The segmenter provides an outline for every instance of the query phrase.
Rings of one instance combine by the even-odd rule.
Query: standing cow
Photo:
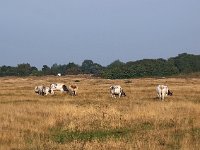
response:
[[[157,95],[159,99],[164,100],[165,97],[169,95],[170,96],[171,96],[174,94],[169,90],[168,86],[164,85],[158,85],[156,88]]]
[[[126,96],[126,95],[121,86],[119,85],[113,85],[110,87],[110,91],[111,97],[117,98],[116,97],[116,95],[118,95],[120,99],[121,96]]]
[[[76,96],[77,95],[78,87],[77,85],[72,85],[68,86],[69,95],[70,93],[72,96]]]

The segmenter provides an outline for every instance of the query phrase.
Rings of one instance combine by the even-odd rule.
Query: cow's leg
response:
[[[63,92],[64,94],[64,89],[63,88],[60,90],[62,94]]]
[[[54,95],[54,90],[51,90],[51,94]]]
[[[119,93],[119,99],[121,97],[121,93]]]
[[[162,95],[160,93],[159,99],[162,100]]]
[[[115,94],[111,94],[112,96],[112,98],[116,98],[116,95]]]
[[[161,97],[162,99],[162,101],[164,101],[165,93],[162,93]]]
[[[161,100],[162,99],[162,95],[160,91],[159,93],[157,93],[159,99]]]
[[[39,90],[38,94],[41,95],[42,95],[41,90]]]

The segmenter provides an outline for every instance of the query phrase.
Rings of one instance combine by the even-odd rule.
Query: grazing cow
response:
[[[46,95],[51,94],[51,89],[48,87],[43,86],[45,85],[39,85],[41,86],[36,86],[35,89],[35,93],[39,94],[37,95],[42,95],[42,96]]]
[[[61,76],[61,73],[58,73],[57,76]]]
[[[74,85],[70,85],[68,88],[69,93],[73,96],[77,95],[78,86]]]
[[[164,99],[167,95],[172,96],[173,94],[168,88],[167,86],[163,85],[158,85],[156,88],[157,95],[159,99],[164,100]]]
[[[54,94],[54,91],[61,91],[63,93],[64,92],[68,92],[68,90],[67,86],[61,83],[52,83],[54,84],[50,84],[51,93]]]
[[[45,89],[44,85],[39,85],[41,86],[35,86],[35,93],[37,93],[39,95],[44,95],[45,94],[44,90],[45,92],[44,88]]]
[[[52,92],[51,88],[47,87],[45,87],[44,91],[45,95],[51,94]]]
[[[112,85],[110,88],[110,93],[112,97],[116,98],[116,95],[120,96],[118,97],[120,98],[122,96],[126,96],[126,95],[121,86],[119,85]]]

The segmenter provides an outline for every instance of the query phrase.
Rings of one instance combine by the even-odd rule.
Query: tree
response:
[[[61,73],[60,65],[59,65],[55,63],[55,64],[52,65],[51,70],[51,74],[56,75],[59,73]]]
[[[43,74],[46,75],[50,75],[51,73],[51,68],[46,65],[43,65],[42,70]]]
[[[3,65],[5,66],[0,67],[0,76],[16,76],[17,75],[16,68],[16,67],[7,66]]]
[[[17,69],[16,67],[17,73],[19,76],[27,76],[31,74],[31,68],[30,64],[26,63],[27,64],[24,63],[22,64],[18,64]]]
[[[76,64],[72,63],[68,63],[66,66],[65,74],[72,75],[76,75],[81,73],[81,71],[80,67]]]
[[[111,64],[106,67],[109,68],[117,68],[122,67],[126,64],[124,63],[119,60],[115,60],[115,61],[111,63]]]
[[[187,73],[196,72],[200,71],[200,55],[195,55],[184,53],[180,54],[176,57],[168,59],[174,63],[174,64],[178,69],[180,73]]]
[[[93,65],[94,64],[92,60],[84,60],[81,67],[82,72],[86,74],[90,74],[91,72],[91,68]]]

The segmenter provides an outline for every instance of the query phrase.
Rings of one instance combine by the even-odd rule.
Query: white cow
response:
[[[64,92],[68,92],[68,89],[66,85],[62,83],[52,83],[54,84],[50,84],[51,93],[54,94],[54,91],[61,91],[63,93]]]
[[[44,91],[45,95],[52,94],[52,91],[50,87],[45,87]]]
[[[166,85],[158,85],[156,88],[157,95],[159,99],[164,100],[164,98],[168,95],[172,96],[173,93],[172,93]]]
[[[78,86],[76,85],[70,85],[68,88],[69,93],[73,96],[77,95]]]
[[[61,75],[61,73],[59,73],[56,75],[60,77]]]
[[[35,93],[37,93],[39,95],[44,95],[45,94],[44,91],[45,88],[44,85],[38,85],[40,86],[35,86],[35,91],[34,89]]]
[[[37,95],[42,95],[42,96],[46,95],[51,94],[51,89],[48,87],[43,86],[45,85],[41,85],[39,86],[35,86],[35,93],[39,94]]]
[[[111,97],[117,98],[116,97],[116,95],[118,95],[120,99],[121,96],[126,96],[126,95],[121,86],[119,85],[113,85],[110,87],[110,91]]]

